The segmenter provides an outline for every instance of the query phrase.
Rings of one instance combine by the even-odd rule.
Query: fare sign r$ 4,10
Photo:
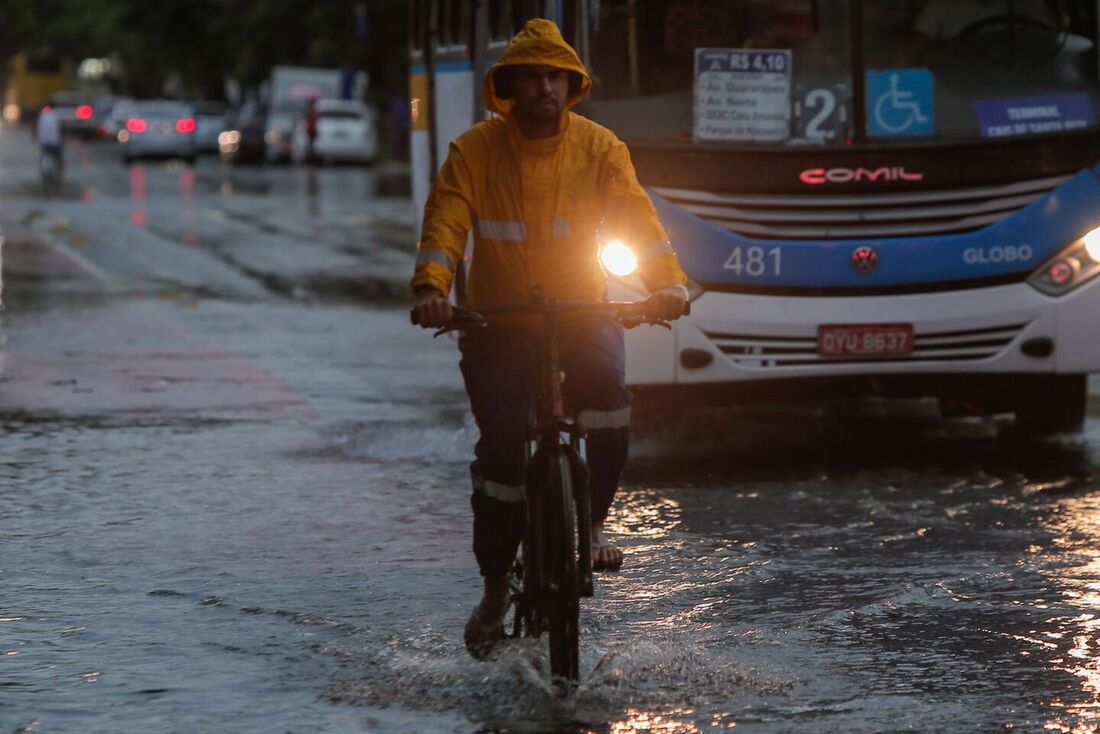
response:
[[[791,50],[698,48],[695,52],[694,137],[696,141],[738,141],[781,142],[789,137],[791,77]]]

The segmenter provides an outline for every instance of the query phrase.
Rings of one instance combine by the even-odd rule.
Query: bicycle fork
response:
[[[570,470],[573,480],[573,497],[577,521],[578,549],[578,574],[579,592],[582,596],[590,597],[594,594],[591,546],[591,503],[588,470],[582,458],[581,442],[584,438],[584,429],[575,422],[566,422],[565,415],[562,376],[556,339],[550,339],[542,362],[543,371],[539,378],[538,414],[541,420],[538,429],[543,434],[533,437],[543,446],[549,446],[560,442],[561,433],[567,433],[571,450],[569,454]],[[545,329],[557,329],[556,316],[552,314],[546,318]]]
[[[594,594],[591,535],[592,531],[590,483],[587,467],[581,458],[580,439],[581,428],[574,426],[575,430],[571,433],[570,440],[573,451],[570,457],[573,464],[574,488],[579,549],[578,568],[578,576],[579,592],[581,596],[590,597]]]

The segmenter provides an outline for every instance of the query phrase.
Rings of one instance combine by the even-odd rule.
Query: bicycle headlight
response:
[[[599,253],[600,262],[605,271],[616,277],[625,277],[634,273],[638,267],[637,258],[631,249],[620,240],[612,240],[602,246]]]
[[[1100,273],[1100,226],[1085,234],[1055,256],[1044,263],[1028,277],[1028,282],[1038,290],[1048,295],[1060,296],[1076,288]]]

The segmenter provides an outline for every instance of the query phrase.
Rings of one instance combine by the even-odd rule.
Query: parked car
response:
[[[266,118],[262,106],[254,102],[246,102],[229,115],[226,130],[219,134],[218,143],[223,160],[234,163],[259,163],[264,159],[265,143],[264,139]]]
[[[292,141],[292,155],[296,162],[311,160],[327,162],[346,162],[371,163],[378,157],[378,136],[372,109],[362,102],[354,100],[332,99],[321,99],[316,101],[316,136],[310,145],[307,122],[304,116],[295,126]]]
[[[140,157],[177,157],[193,163],[195,155],[195,131],[197,126],[193,106],[183,102],[166,100],[144,100],[133,103],[123,131],[119,133],[118,139],[122,146],[122,159],[127,164]]]
[[[194,103],[196,125],[195,136],[195,143],[196,151],[200,153],[219,151],[219,135],[228,129],[228,117],[229,107],[225,102],[207,101],[198,101]]]
[[[89,138],[94,136],[99,125],[99,118],[96,113],[95,100],[91,95],[77,91],[58,92],[51,97],[48,103],[55,111],[58,117],[61,131],[64,135],[77,135],[81,137]]]

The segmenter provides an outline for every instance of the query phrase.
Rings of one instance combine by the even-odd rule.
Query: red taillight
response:
[[[130,118],[126,124],[126,129],[132,133],[143,133],[147,127],[146,121],[141,118]]]
[[[76,108],[75,114],[77,119],[84,120],[90,119],[93,114],[93,109],[91,105],[81,105]]]
[[[195,131],[196,127],[196,121],[191,118],[182,118],[177,121],[176,126],[177,133],[191,133]]]

